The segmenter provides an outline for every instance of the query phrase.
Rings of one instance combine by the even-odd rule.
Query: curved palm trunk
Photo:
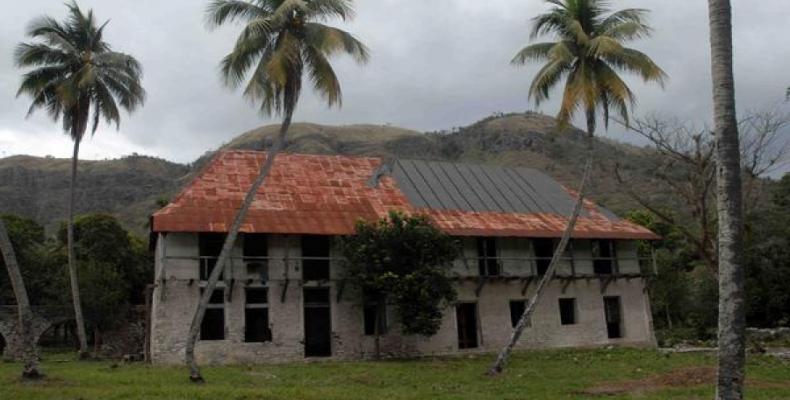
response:
[[[69,199],[68,211],[67,234],[68,265],[70,282],[79,346],[79,358],[83,359],[88,357],[88,345],[84,319],[82,311],[79,286],[78,275],[74,245],[74,219],[75,209],[76,187],[79,149],[82,136],[80,133],[74,141],[74,145],[71,168],[71,175]]]
[[[745,302],[744,289],[745,273],[742,261],[742,202],[739,143],[735,101],[732,59],[732,14],[729,0],[709,0],[710,35],[711,47],[715,135],[716,139],[717,173],[718,247],[719,293],[718,349],[719,355],[716,398],[722,400],[743,399],[743,391],[745,355]]]
[[[497,358],[488,371],[488,375],[492,376],[500,374],[504,369],[506,363],[513,349],[525,330],[526,326],[538,304],[546,287],[552,278],[566,248],[576,224],[577,219],[581,212],[586,192],[587,184],[592,167],[592,157],[590,157],[586,164],[581,184],[578,193],[578,199],[573,210],[568,223],[558,246],[555,250],[546,272],[539,282],[535,292],[527,305],[514,330],[508,343],[499,354]]]
[[[186,346],[185,361],[190,370],[190,381],[197,383],[203,383],[204,381],[194,355],[195,348],[204,315],[211,296],[224,270],[241,227],[260,187],[262,186],[272,167],[275,159],[284,146],[285,138],[291,123],[293,111],[289,111],[283,120],[280,131],[261,168],[258,176],[248,191],[228,233],[219,256],[215,267],[209,277],[200,300],[189,330]]]
[[[0,219],[0,250],[9,275],[10,280],[17,304],[20,332],[23,341],[22,356],[24,365],[22,375],[23,379],[30,380],[40,379],[44,376],[39,369],[39,356],[35,341],[33,337],[33,315],[20,269],[16,259],[14,250],[3,221]]]

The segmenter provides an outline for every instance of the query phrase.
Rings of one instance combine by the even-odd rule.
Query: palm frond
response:
[[[67,64],[76,62],[76,55],[67,53],[59,49],[46,44],[38,43],[20,43],[16,48],[14,54],[15,64],[19,67],[31,67],[52,64]]]
[[[602,58],[614,67],[623,71],[635,73],[641,76],[644,81],[649,82],[655,82],[663,87],[667,76],[665,72],[657,65],[653,61],[649,56],[639,51],[629,48],[623,48],[618,52],[614,52],[603,56]]]
[[[206,11],[206,21],[209,27],[217,27],[227,22],[242,21],[253,21],[257,19],[266,18],[270,16],[273,10],[265,7],[260,4],[254,4],[248,1],[240,0],[215,0],[208,4]]]
[[[341,51],[351,56],[359,63],[364,63],[368,61],[369,57],[369,51],[365,45],[348,32],[332,27],[317,23],[307,23],[305,26],[305,39],[308,45],[313,47],[325,56],[331,56]]]
[[[312,0],[306,5],[309,10],[308,16],[322,21],[333,18],[339,18],[343,21],[353,19],[355,13],[352,0]]]
[[[336,75],[331,65],[325,56],[325,53],[321,50],[312,46],[307,46],[304,50],[305,65],[315,89],[327,103],[329,107],[336,105],[342,105],[342,91]]]

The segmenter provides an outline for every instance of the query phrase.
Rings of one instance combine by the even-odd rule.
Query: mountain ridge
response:
[[[554,118],[532,112],[493,115],[466,127],[449,131],[423,133],[390,125],[354,124],[337,126],[308,123],[296,123],[290,128],[286,151],[295,153],[363,155],[387,158],[401,158],[483,163],[534,168],[546,173],[566,186],[577,187],[588,150],[585,133],[575,127],[559,130]],[[270,146],[279,130],[279,125],[267,125],[242,133],[218,149],[209,151],[190,164],[181,164],[155,157],[135,155],[109,160],[80,160],[77,212],[105,212],[117,216],[127,228],[141,235],[147,230],[148,217],[165,199],[169,199],[205,165],[217,151],[228,149],[264,150]],[[0,159],[0,213],[12,213],[32,218],[53,232],[65,217],[70,159],[18,155]],[[636,177],[646,190],[656,191],[655,183],[650,177],[650,166],[659,161],[657,152],[609,139],[596,138],[594,152],[599,160],[594,171],[591,198],[619,214],[638,206],[619,189],[606,164],[608,158],[616,159],[625,172]]]

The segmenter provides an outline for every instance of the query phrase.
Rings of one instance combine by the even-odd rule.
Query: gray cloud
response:
[[[419,130],[433,130],[465,125],[497,111],[519,111],[533,108],[526,100],[526,91],[537,66],[514,68],[508,62],[517,50],[528,43],[529,18],[546,7],[539,1],[507,0],[431,0],[425,1],[357,0],[357,17],[352,23],[336,23],[361,38],[372,50],[371,63],[361,68],[343,57],[334,61],[344,89],[344,108],[328,110],[310,92],[305,92],[296,115],[297,120],[336,124],[365,123],[389,123]],[[239,27],[227,27],[211,32],[204,25],[205,0],[82,0],[82,7],[93,7],[99,18],[111,19],[106,36],[117,50],[134,54],[144,65],[148,101],[143,109],[124,120],[119,133],[112,127],[102,127],[83,153],[86,158],[101,158],[139,151],[185,162],[251,128],[278,121],[262,117],[237,94],[222,86],[216,64],[231,47]],[[632,44],[651,55],[672,77],[664,89],[645,85],[632,76],[627,79],[640,99],[636,114],[656,112],[705,123],[710,120],[710,86],[706,3],[683,0],[626,0],[613,2],[615,7],[644,7],[652,9],[653,38]],[[735,1],[735,59],[738,101],[742,108],[768,107],[780,103],[790,82],[787,16],[790,12],[790,3],[785,0],[765,0],[757,2]],[[69,143],[57,126],[42,114],[24,119],[29,99],[14,97],[20,77],[10,58],[15,45],[24,39],[25,24],[38,15],[47,14],[61,18],[65,11],[61,0],[29,0],[8,5],[0,19],[0,146],[0,156],[16,153],[70,155]],[[550,114],[556,111],[556,99],[541,106],[540,110]],[[633,140],[614,127],[607,135],[620,139]]]

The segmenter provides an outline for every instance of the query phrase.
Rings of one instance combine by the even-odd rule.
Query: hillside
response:
[[[527,166],[544,171],[570,187],[577,185],[587,152],[586,140],[582,131],[574,128],[558,133],[553,118],[534,113],[492,116],[472,125],[452,132],[423,133],[390,126],[367,125],[329,126],[306,123],[294,124],[289,134],[287,151],[323,154],[344,154],[493,163],[511,166]],[[132,156],[116,160],[81,162],[79,191],[77,196],[78,212],[107,212],[117,215],[128,228],[141,234],[145,232],[148,215],[156,209],[157,200],[171,197],[185,181],[209,160],[213,152],[208,152],[189,167],[152,157]],[[62,159],[15,156],[0,160],[0,213],[12,213],[34,218],[52,231],[66,215],[68,185],[69,159]],[[611,173],[612,160],[617,160],[623,170],[643,185],[642,191],[660,196],[661,190],[650,180],[650,170],[658,159],[652,151],[613,141],[596,139],[596,164],[591,198],[620,213],[636,207],[619,189]],[[244,133],[225,145],[223,149],[260,149],[269,147],[280,126],[271,125]]]
[[[156,203],[159,198],[167,198],[177,191],[181,181],[190,171],[189,167],[159,159],[142,156],[131,156],[120,159],[103,161],[81,161],[79,165],[79,180],[76,204],[78,213],[93,212],[106,212],[118,216],[129,229],[141,233],[145,231],[148,215],[157,208]],[[46,226],[48,231],[52,233],[67,214],[67,204],[69,188],[70,159],[63,159],[15,156],[0,159],[0,213],[12,213],[32,218]]]

